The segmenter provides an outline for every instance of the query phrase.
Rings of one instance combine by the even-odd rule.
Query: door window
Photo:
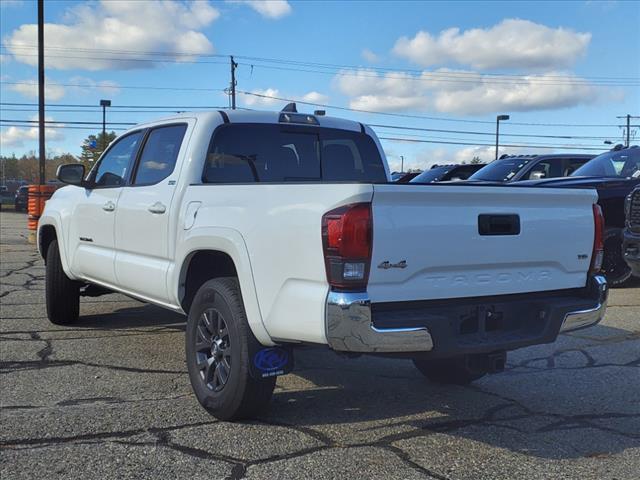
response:
[[[100,160],[95,169],[93,175],[94,184],[98,187],[110,187],[121,186],[125,184],[129,169],[136,154],[143,136],[143,131],[139,131],[130,134],[118,140],[105,154]]]
[[[136,185],[148,185],[155,184],[166,178],[173,172],[181,145],[186,131],[187,125],[181,124],[155,128],[150,132],[144,145],[133,183]]]

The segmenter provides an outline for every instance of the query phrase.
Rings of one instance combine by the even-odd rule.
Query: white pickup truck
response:
[[[214,111],[182,114],[133,127],[113,142],[86,176],[82,164],[61,165],[57,178],[70,185],[57,191],[47,204],[38,226],[38,248],[46,263],[46,301],[49,320],[60,325],[79,320],[79,296],[118,292],[187,315],[186,357],[191,383],[200,403],[221,420],[256,416],[269,402],[277,376],[291,371],[295,346],[319,343],[339,352],[409,357],[427,378],[442,383],[466,383],[504,368],[506,350],[554,341],[560,332],[596,324],[606,309],[607,284],[599,272],[602,255],[602,219],[594,190],[555,189],[449,184],[392,184],[382,147],[372,129],[357,122],[297,112],[293,104],[281,112]]]

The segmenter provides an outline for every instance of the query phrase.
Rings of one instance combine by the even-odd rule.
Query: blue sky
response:
[[[494,133],[495,114],[508,113],[512,118],[501,126],[503,142],[515,145],[502,151],[528,153],[598,149],[606,138],[618,143],[623,138],[617,115],[640,115],[640,3],[636,2],[250,2],[81,2],[45,1],[48,95],[47,117],[52,121],[102,121],[99,108],[57,107],[53,104],[98,105],[100,98],[110,98],[114,106],[107,114],[110,122],[139,122],[166,114],[128,106],[228,106],[229,59],[221,55],[238,55],[237,90],[275,97],[289,98],[355,109],[384,112],[388,115],[325,108],[327,113],[368,123],[449,131],[414,131],[375,127],[380,137],[422,140],[418,142],[382,140],[393,169],[398,168],[400,154],[405,157],[405,167],[427,167],[433,163],[469,161],[475,154],[488,161],[493,157],[492,136],[467,132]],[[1,1],[1,119],[26,121],[36,117],[35,107],[5,105],[9,103],[36,103],[35,28],[37,10],[35,1]],[[37,148],[37,130],[3,123],[1,153],[18,155]],[[83,138],[93,130],[49,128],[47,146],[51,152],[78,152]],[[281,109],[285,101],[239,94],[238,106],[260,109]],[[590,138],[547,138],[542,135]],[[300,110],[312,111],[314,106],[300,106]],[[566,124],[570,126],[548,126],[540,124]]]

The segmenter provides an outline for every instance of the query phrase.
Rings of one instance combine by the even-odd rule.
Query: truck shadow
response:
[[[81,316],[78,322],[73,325],[76,328],[81,328],[105,330],[111,330],[161,327],[178,331],[185,331],[186,322],[186,316],[152,305],[140,303],[135,306],[120,308],[102,313],[84,313],[83,308],[81,303]]]
[[[400,441],[441,441],[452,442],[455,437],[468,448],[472,442],[480,442],[495,448],[529,456],[551,459],[567,459],[605,455],[640,447],[640,414],[636,404],[640,388],[638,377],[638,347],[633,361],[624,366],[600,364],[588,354],[569,347],[565,356],[562,345],[568,337],[563,337],[558,344],[520,350],[504,373],[489,376],[468,387],[434,385],[425,380],[409,360],[372,357],[342,358],[326,349],[313,347],[296,352],[295,382],[280,381],[267,421],[307,427],[337,435],[348,444],[358,437],[362,444],[387,445]],[[607,344],[607,339],[629,336],[633,332],[605,326],[598,326],[582,332],[603,340],[597,357],[614,361],[619,343]],[[434,439],[433,435],[444,435],[449,438]],[[300,388],[290,388],[289,383],[298,384]]]
[[[469,448],[472,442],[481,443],[495,449],[532,457],[557,460],[604,456],[640,446],[640,414],[637,401],[640,395],[638,376],[640,365],[640,333],[602,325],[564,336],[554,344],[527,348],[510,354],[507,371],[486,377],[468,387],[436,385],[428,382],[413,366],[410,360],[367,356],[347,358],[322,347],[301,347],[295,351],[295,368],[293,374],[279,378],[269,413],[261,419],[268,423],[286,425],[317,433],[336,443],[387,446],[400,444],[404,441],[459,442],[458,448]],[[83,315],[75,327],[100,330],[169,329],[176,332],[185,331],[185,317],[154,306],[140,304],[101,314]]]

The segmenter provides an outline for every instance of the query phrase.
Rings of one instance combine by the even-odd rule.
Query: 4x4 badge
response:
[[[407,263],[405,259],[401,261],[396,263],[391,263],[388,261],[384,261],[380,263],[376,268],[383,269],[398,268],[403,269],[407,267]]]

